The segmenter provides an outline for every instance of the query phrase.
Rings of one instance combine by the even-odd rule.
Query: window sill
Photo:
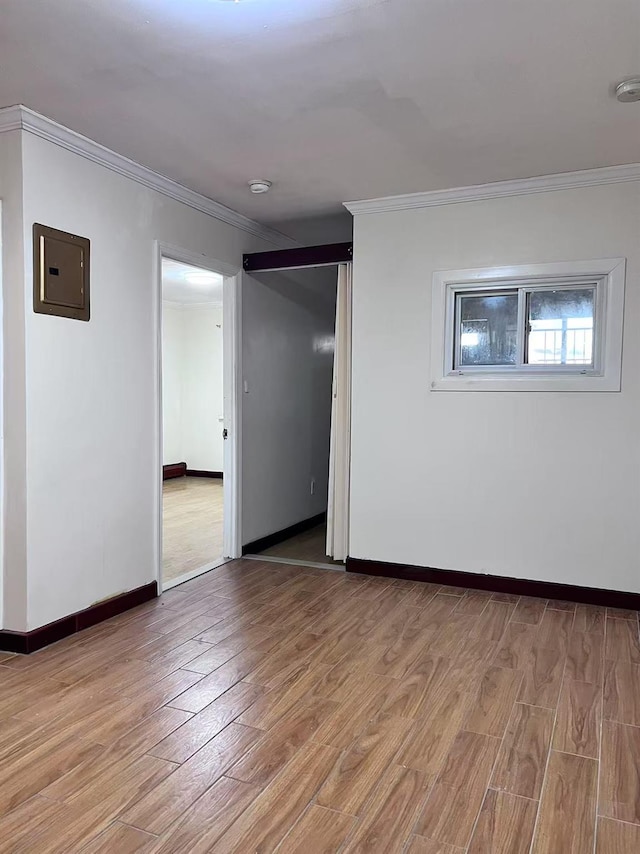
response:
[[[600,375],[566,374],[552,376],[544,375],[527,376],[521,374],[516,376],[467,374],[463,375],[456,374],[433,380],[430,387],[431,391],[463,392],[467,391],[478,392],[621,392],[620,376],[611,377]]]

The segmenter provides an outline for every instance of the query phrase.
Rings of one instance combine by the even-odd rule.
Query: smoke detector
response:
[[[621,82],[616,88],[616,96],[619,101],[624,103],[640,101],[640,78],[635,78]]]
[[[263,194],[268,192],[272,185],[271,181],[260,179],[252,179],[248,183],[250,190],[253,194]]]

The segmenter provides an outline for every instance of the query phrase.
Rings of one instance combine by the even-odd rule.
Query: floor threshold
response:
[[[243,559],[262,561],[297,566],[321,569],[330,570],[340,572],[346,572],[346,567],[342,565],[338,565],[319,562],[308,561],[288,558],[282,558],[274,556],[267,556],[258,554],[256,555],[244,555]]]

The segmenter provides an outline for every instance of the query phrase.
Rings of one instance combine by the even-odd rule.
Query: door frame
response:
[[[162,593],[163,475],[163,436],[162,361],[163,353],[162,330],[162,259],[166,258],[217,273],[224,277],[223,288],[223,427],[229,432],[224,448],[224,546],[224,559],[241,557],[241,402],[241,268],[168,243],[156,240],[153,249],[154,342],[155,346],[154,373],[155,420],[154,453],[155,557],[158,593]],[[194,571],[190,577],[194,577],[201,571]],[[212,568],[207,565],[202,572]]]

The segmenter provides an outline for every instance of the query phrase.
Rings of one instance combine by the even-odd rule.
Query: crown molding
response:
[[[160,193],[198,211],[246,232],[279,248],[295,248],[299,244],[276,230],[263,225],[148,168],[139,164],[76,132],[22,105],[15,105],[0,109],[0,133],[15,130],[20,130],[31,133]]]
[[[382,198],[344,203],[345,208],[355,215],[399,211],[468,202],[570,189],[607,185],[640,180],[640,163],[614,166],[521,179],[511,180],[478,185],[394,196]]]

